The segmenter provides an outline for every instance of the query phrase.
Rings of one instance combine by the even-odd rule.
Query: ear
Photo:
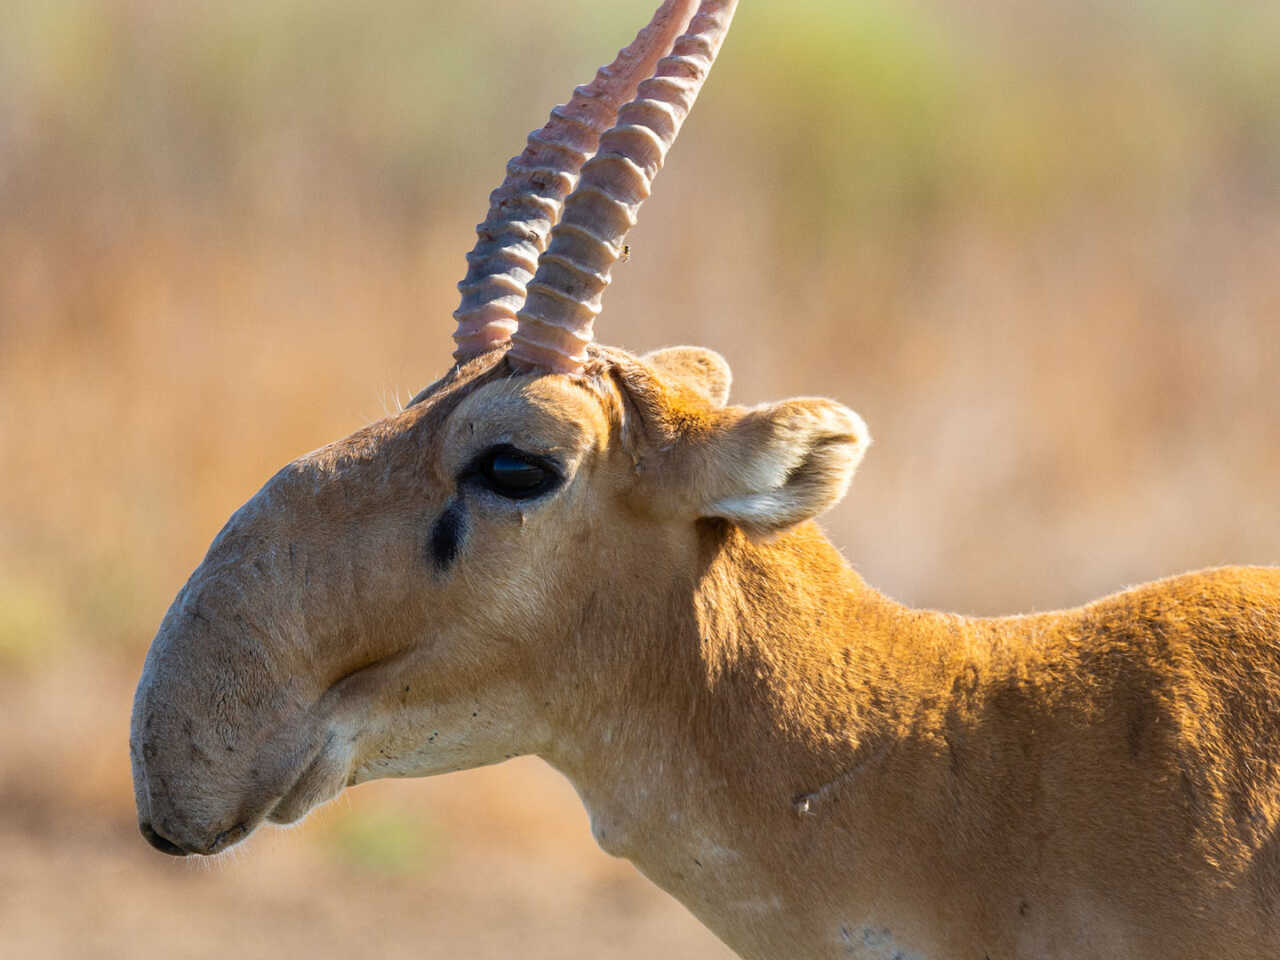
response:
[[[679,346],[657,350],[641,358],[654,369],[664,379],[676,382],[700,394],[714,407],[722,407],[727,403],[732,377],[728,363],[720,354],[704,348],[691,346]]]
[[[704,517],[719,517],[734,522],[752,536],[765,536],[813,518],[835,505],[845,494],[855,470],[871,441],[865,424],[857,414],[832,400],[801,398],[747,410],[703,440],[702,461],[694,487],[701,501],[697,514]]]

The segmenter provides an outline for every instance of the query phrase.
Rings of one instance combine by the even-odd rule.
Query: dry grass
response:
[[[375,942],[380,955],[719,956],[712,939],[624,867],[593,851],[572,792],[531,761],[447,780],[363,788],[298,831],[257,841],[231,862],[204,870],[162,862],[133,837],[125,745],[129,691],[144,649],[167,603],[224,518],[281,463],[380,415],[444,369],[456,281],[487,191],[524,133],[627,36],[646,4],[584,5],[568,0],[343,4],[292,0],[193,6],[146,0],[50,0],[11,11],[0,44],[0,672],[10,727],[0,742],[0,925],[24,957],[297,952],[336,956]],[[836,396],[864,414],[878,441],[829,529],[869,581],[909,602],[991,613],[1076,603],[1125,584],[1212,563],[1280,561],[1280,108],[1280,7],[1262,0],[1221,7],[1191,0],[1113,5],[989,0],[973,3],[746,2],[724,59],[636,232],[600,327],[606,340],[640,349],[686,340],[720,348],[733,363],[744,402],[808,392]],[[574,9],[576,23],[540,47],[557,14]]]

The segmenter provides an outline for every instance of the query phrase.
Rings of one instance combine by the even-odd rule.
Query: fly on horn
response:
[[[640,84],[638,98],[621,109],[617,124],[601,138],[599,153],[583,167],[581,182],[566,201],[563,219],[552,231],[550,247],[541,256],[518,322],[510,356],[518,366],[564,373],[580,373],[586,362],[585,346],[592,341],[594,324],[614,265],[623,255],[625,236],[635,224],[638,211],[694,103],[729,30],[738,0],[703,0],[691,23],[689,32],[679,38],[671,55],[659,62],[656,75]]]
[[[478,242],[468,257],[468,275],[459,284],[462,300],[454,315],[457,321],[455,358],[462,362],[506,342],[516,328],[516,313],[526,297],[525,284],[534,273],[538,257],[584,162],[597,150],[601,134],[615,121],[620,107],[629,100],[690,19],[695,0],[666,0],[631,44],[621,50],[614,62],[601,68],[591,83],[577,88],[569,102],[554,108],[546,126],[530,134],[525,151],[509,162],[505,181],[491,194],[489,214],[477,228]]]

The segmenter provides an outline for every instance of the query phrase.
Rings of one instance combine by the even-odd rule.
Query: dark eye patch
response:
[[[431,530],[428,547],[429,553],[436,570],[443,572],[447,570],[457,558],[465,531],[465,510],[461,503],[455,500],[445,510],[436,521]]]

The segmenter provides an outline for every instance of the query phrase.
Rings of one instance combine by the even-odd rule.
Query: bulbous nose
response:
[[[148,843],[160,852],[173,856],[183,857],[188,856],[191,852],[157,832],[149,821],[142,819],[139,823],[139,830]]]

